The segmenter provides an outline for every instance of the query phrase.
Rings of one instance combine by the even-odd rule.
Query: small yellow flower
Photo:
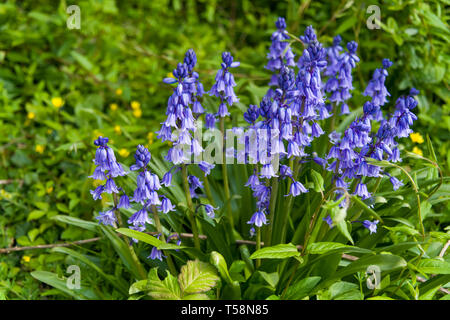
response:
[[[53,187],[51,186],[46,188],[46,192],[49,194],[52,193],[53,189]]]
[[[32,257],[28,256],[24,255],[22,258],[24,262],[28,263],[29,261],[30,263],[31,258]]]
[[[119,154],[123,157],[127,157],[130,153],[129,151],[123,148],[119,150]]]
[[[423,153],[421,149],[416,146],[414,146],[412,150],[412,152],[421,156],[423,156]]]
[[[49,128],[47,131],[47,134],[51,134],[52,132],[51,128],[50,130]]]
[[[167,73],[166,77],[170,77],[168,78],[172,77],[173,78],[174,77],[172,73],[173,72],[168,72],[170,73]]]
[[[149,145],[153,144],[154,140],[154,134],[153,132],[149,132],[147,137],[148,139]]]
[[[411,141],[415,143],[422,144],[424,142],[424,138],[423,137],[420,133],[416,132],[417,133],[411,133],[410,135],[410,139],[413,140]]]
[[[10,193],[7,192],[3,189],[1,189],[0,192],[0,199],[4,198],[5,199],[11,199],[11,197],[12,197]]]
[[[35,150],[37,152],[41,154],[44,152],[45,147],[42,145],[36,145]]]
[[[139,102],[137,101],[132,101],[131,104],[131,108],[134,110],[140,109],[140,105],[141,106]]]
[[[118,105],[116,103],[112,103],[110,104],[110,108],[112,111],[116,111],[118,109]]]
[[[134,111],[133,109],[133,114],[136,118],[140,118],[142,115],[142,110],[140,109],[135,109]]]
[[[63,106],[64,104],[64,102],[62,98],[60,97],[55,97],[51,99],[51,101],[53,105],[55,108],[59,108]]]
[[[121,127],[119,125],[115,125],[114,127],[114,131],[118,134],[121,134],[122,130],[121,132]]]
[[[28,112],[27,117],[27,118],[31,120],[35,118],[35,113],[33,112]]]
[[[122,95],[123,91],[121,88],[117,88],[119,89],[116,89],[115,93],[117,93],[115,94],[119,96]]]

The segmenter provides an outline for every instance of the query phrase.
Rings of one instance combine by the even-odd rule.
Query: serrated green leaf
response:
[[[213,288],[216,284],[219,278],[214,267],[207,263],[196,260],[190,260],[181,268],[181,272],[178,277],[178,278],[183,295],[186,294],[193,294],[198,293],[205,292]]]
[[[148,280],[149,295],[153,298],[159,300],[181,300],[181,290],[177,279],[168,272],[166,277],[163,281],[158,277],[157,268],[153,268],[150,272]]]

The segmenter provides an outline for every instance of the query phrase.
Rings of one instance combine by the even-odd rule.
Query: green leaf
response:
[[[28,215],[27,220],[28,221],[35,220],[40,218],[46,214],[46,212],[44,211],[38,210],[34,210]]]
[[[34,271],[30,273],[32,277],[53,287],[78,300],[91,299],[99,299],[94,292],[90,289],[84,289],[82,285],[81,290],[72,290],[68,289],[66,279],[59,278],[57,274],[51,272],[43,271]]]
[[[322,175],[313,169],[311,169],[311,174],[314,185],[314,191],[318,192],[322,192],[325,190],[324,187],[324,180],[322,176]]]
[[[157,268],[153,268],[150,272],[148,280],[149,295],[153,298],[159,300],[181,300],[181,290],[179,285],[177,279],[168,272],[166,277],[163,281],[158,277]]]
[[[178,277],[181,289],[183,294],[191,294],[205,292],[209,290],[215,286],[219,278],[214,267],[207,263],[196,260],[194,261],[190,260],[181,268],[181,272]]]
[[[127,289],[126,288],[121,281],[117,281],[114,277],[103,272],[103,270],[84,255],[76,251],[69,248],[61,247],[56,247],[50,251],[62,253],[69,255],[85,264],[97,272],[101,276],[120,291],[125,294],[127,293]]]
[[[92,71],[93,69],[93,64],[83,55],[82,55],[75,51],[72,51],[71,54],[74,59],[85,69],[89,71]]]
[[[253,253],[250,257],[252,259],[283,259],[292,257],[299,256],[300,254],[297,248],[291,243],[287,244],[280,244],[275,246],[267,247],[260,249]]]
[[[332,284],[335,280],[340,279],[346,276],[355,274],[358,272],[365,272],[369,266],[374,265],[380,268],[382,274],[384,272],[388,272],[402,268],[406,267],[407,265],[406,261],[401,257],[395,255],[385,254],[381,254],[377,255],[371,255],[365,256],[351,263],[347,266],[338,271],[325,281],[321,283],[317,289],[325,288]]]
[[[267,273],[263,271],[258,271],[262,277],[271,287],[275,288],[279,280],[279,274],[276,272],[271,273]]]
[[[354,243],[354,242],[349,231],[348,230],[348,225],[346,221],[344,220],[345,221],[340,221],[340,222],[336,224],[337,229],[339,230],[341,234],[345,236],[353,245]]]
[[[341,243],[331,242],[315,242],[317,243],[312,243],[308,245],[308,249],[307,251],[311,254],[323,254],[337,249],[348,248],[354,248],[354,246],[346,245]]]
[[[418,269],[424,273],[431,274],[450,274],[450,263],[444,260],[436,259],[422,259],[417,266]]]
[[[126,228],[118,228],[120,229],[116,229],[116,232],[123,234],[131,238],[134,238],[138,240],[149,244],[153,246],[158,247],[166,243],[164,243],[164,242],[151,235],[145,233],[130,229]],[[177,245],[177,249],[179,248]]]
[[[215,251],[212,251],[210,255],[210,263],[217,268],[218,271],[221,276],[227,283],[232,284],[233,280],[230,275],[228,269],[226,262],[223,256],[219,253]]]
[[[299,300],[303,298],[309,294],[319,282],[322,278],[318,276],[314,276],[312,277],[308,277],[300,280],[296,282],[291,286],[287,290],[285,298],[289,300]]]
[[[57,215],[52,218],[53,219],[60,222],[61,222],[80,227],[81,228],[91,231],[96,232],[98,232],[98,223],[96,223],[88,221],[73,217],[69,216],[61,215]]]

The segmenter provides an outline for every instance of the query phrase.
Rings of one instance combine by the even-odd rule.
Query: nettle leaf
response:
[[[205,292],[213,288],[216,284],[219,278],[214,267],[207,263],[196,260],[194,261],[188,261],[186,265],[181,268],[181,272],[178,278],[183,294],[193,294],[198,293]]]
[[[181,300],[181,291],[180,286],[176,278],[168,272],[166,277],[163,281],[158,277],[157,268],[153,268],[150,272],[148,280],[147,287],[149,290],[148,294],[154,299],[169,300]]]
[[[280,244],[275,246],[267,247],[260,249],[253,253],[250,257],[252,259],[283,259],[293,257],[298,257],[300,254],[297,248],[291,243],[287,244]]]

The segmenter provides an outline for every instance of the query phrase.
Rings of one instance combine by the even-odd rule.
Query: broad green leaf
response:
[[[322,278],[318,276],[314,276],[312,277],[308,277],[300,280],[296,282],[291,286],[287,290],[285,298],[289,300],[299,300],[303,298],[309,294],[319,282]]]
[[[418,269],[424,273],[431,274],[450,274],[450,263],[444,260],[434,259],[422,259],[417,266]]]
[[[346,276],[355,274],[358,272],[365,272],[369,266],[375,265],[380,269],[382,277],[384,272],[388,272],[402,268],[404,268],[407,266],[407,262],[401,257],[395,255],[385,254],[380,254],[378,255],[371,255],[365,256],[351,263],[347,266],[339,270],[329,278],[320,284],[318,289],[325,288],[334,282],[335,280],[340,279]]]
[[[159,300],[181,300],[181,290],[177,279],[168,272],[166,277],[163,281],[158,277],[157,268],[153,268],[150,272],[148,280],[149,295],[153,298]]]
[[[324,180],[321,174],[316,171],[313,169],[311,169],[311,174],[313,181],[314,187],[314,191],[318,192],[322,192],[325,190],[324,187]]]
[[[355,248],[354,246],[346,245],[341,243],[331,242],[317,242],[315,243],[311,243],[308,247],[307,251],[311,254],[323,254],[338,249],[351,248]]]
[[[91,231],[96,232],[98,232],[98,228],[99,224],[89,221],[84,220],[74,217],[63,215],[57,215],[52,218],[53,219],[60,222],[61,222],[80,227],[81,228]]]
[[[232,284],[233,280],[230,275],[228,269],[226,262],[223,256],[219,253],[215,251],[212,251],[210,255],[210,263],[214,266],[216,267],[219,272],[219,273],[224,280],[230,284]]]
[[[299,256],[300,254],[297,248],[291,243],[287,244],[280,244],[275,246],[267,247],[260,249],[253,253],[250,257],[252,259],[283,259],[292,257]]]
[[[193,294],[198,293],[205,292],[209,290],[215,286],[219,278],[214,267],[207,263],[196,260],[194,261],[190,260],[181,268],[181,272],[178,277],[178,278],[183,295],[186,294]]]
[[[269,273],[262,271],[258,271],[262,277],[271,287],[275,288],[279,280],[279,275],[277,272]]]
[[[90,260],[84,255],[76,251],[69,248],[61,247],[57,247],[52,249],[53,252],[57,252],[62,253],[69,255],[85,264],[97,272],[101,276],[120,291],[121,291],[126,294],[127,290],[126,288],[121,281],[117,281],[114,277],[103,272],[103,270],[93,262]]]
[[[47,284],[57,289],[78,300],[91,299],[100,299],[90,288],[85,289],[82,284],[80,290],[72,290],[67,287],[67,279],[63,279],[59,278],[57,274],[51,272],[43,271],[32,271],[31,276],[38,280]]]
[[[138,240],[149,244],[153,246],[158,247],[164,244],[164,242],[151,235],[145,233],[130,229],[126,228],[120,228],[115,231],[122,234],[123,234],[131,238],[134,238]]]

